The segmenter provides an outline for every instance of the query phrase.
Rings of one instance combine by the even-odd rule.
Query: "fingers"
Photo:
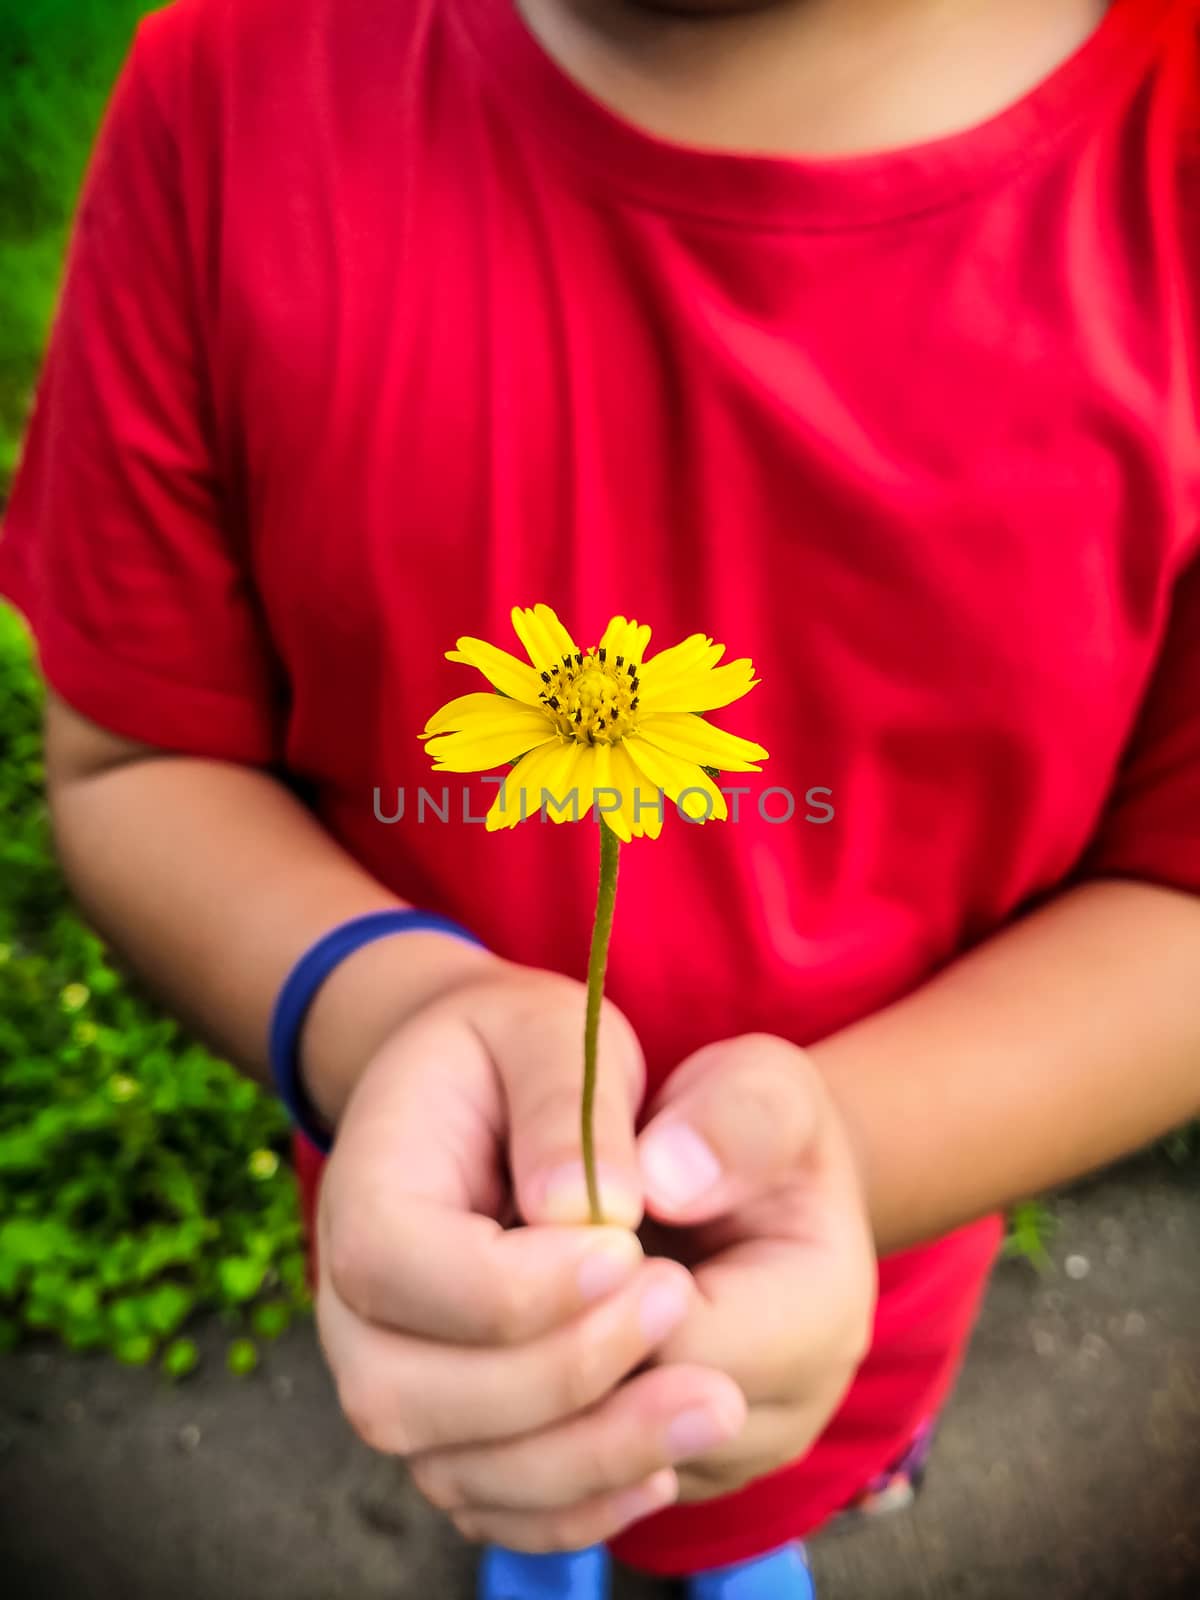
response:
[[[582,985],[558,974],[506,965],[503,973],[434,1002],[395,1034],[359,1082],[340,1125],[334,1153],[353,1140],[356,1190],[363,1191],[371,1180],[460,1209],[500,1215],[510,1176],[520,1214],[528,1223],[590,1223],[581,1159],[582,1065],[586,993]],[[644,1092],[645,1065],[633,1028],[616,1008],[605,1002],[601,1012],[593,1125],[605,1221],[634,1230],[644,1214],[633,1127]]]
[[[677,1102],[688,1118],[720,1147],[726,1175],[696,1209],[713,1215],[667,1230],[690,1242],[686,1258],[700,1291],[689,1320],[654,1354],[654,1364],[697,1363],[717,1367],[737,1381],[752,1406],[795,1403],[818,1386],[833,1391],[848,1382],[870,1346],[877,1286],[874,1245],[853,1152],[838,1118],[804,1053],[774,1040],[752,1037],[702,1051],[690,1061]],[[717,1124],[709,1096],[718,1083],[726,1097],[728,1128]],[[761,1155],[762,1179],[754,1177],[751,1159],[756,1149]]]
[[[369,1216],[361,1206],[350,1216],[333,1202],[320,1213],[320,1257],[327,1262],[329,1281],[342,1303],[364,1320],[451,1344],[509,1346],[524,1343],[563,1323],[631,1278],[644,1258],[636,1236],[621,1228],[502,1228],[500,1222],[387,1190],[379,1194]]]
[[[656,1096],[636,1143],[647,1205],[679,1225],[734,1210],[794,1174],[818,1145],[825,1093],[804,1051],[770,1035],[748,1035],[702,1048],[675,1070]]]
[[[868,1350],[872,1331],[874,1300],[873,1262],[867,1243],[832,1235],[822,1243],[767,1237],[748,1239],[722,1250],[694,1268],[699,1293],[686,1324],[674,1332],[655,1353],[655,1363],[712,1365],[727,1373],[739,1385],[752,1405],[791,1404],[819,1386],[845,1387]],[[753,1320],[747,1319],[745,1307],[754,1306]]]
[[[457,1458],[436,1457],[415,1461],[410,1468],[415,1486],[425,1497],[448,1514],[463,1535],[471,1540],[495,1542],[513,1550],[540,1552],[581,1548],[610,1539],[624,1528],[671,1503],[695,1503],[731,1494],[806,1452],[829,1418],[822,1401],[809,1406],[753,1408],[739,1430],[726,1442],[671,1467],[661,1467],[621,1489],[589,1493],[566,1505],[559,1494],[541,1510],[478,1503],[471,1498],[472,1486],[456,1481]],[[552,1434],[538,1434],[538,1457],[557,1456]],[[654,1375],[689,1382],[695,1369],[671,1368]],[[628,1457],[630,1464],[647,1456],[631,1439]],[[662,1400],[655,1398],[653,1411],[663,1412]]]
[[[492,1050],[507,1101],[511,1175],[521,1215],[530,1223],[588,1223],[589,1211],[581,1157],[582,1057],[585,991],[578,984],[539,973],[539,984],[528,987],[526,1006],[514,990],[506,994],[503,1007],[482,1016],[479,1023]],[[603,1209],[606,1221],[635,1229],[644,1215],[634,1133],[637,1112],[644,1092],[645,1064],[634,1032],[618,1011],[606,1005],[601,1015],[593,1129]]]
[[[362,1237],[361,1243],[387,1252],[386,1240],[375,1237],[370,1218],[386,1204],[425,1200],[449,1209],[499,1216],[507,1189],[499,1158],[506,1135],[504,1096],[487,1046],[472,1025],[466,1002],[453,995],[457,1010],[447,1002],[427,1009],[392,1035],[362,1075],[342,1117],[332,1155],[322,1181],[321,1202],[339,1226],[353,1227]]]
[[[676,1474],[665,1468],[639,1485],[613,1495],[605,1495],[559,1512],[453,1512],[450,1516],[463,1536],[474,1543],[490,1542],[512,1550],[539,1554],[585,1549],[612,1538],[624,1528],[671,1503],[679,1495]]]
[[[490,1446],[438,1451],[418,1457],[410,1464],[414,1482],[425,1497],[443,1510],[556,1511],[589,1501],[604,1502],[658,1472],[734,1439],[746,1423],[747,1407],[741,1392],[728,1377],[698,1367],[674,1366],[630,1379],[598,1405],[561,1423]]]
[[[647,1263],[632,1283],[571,1322],[525,1344],[500,1349],[425,1341],[363,1322],[340,1300],[323,1265],[317,1306],[320,1341],[336,1378],[341,1406],[357,1432],[375,1449],[405,1456],[448,1446],[497,1441],[556,1423],[597,1403],[642,1361],[686,1315],[695,1293],[691,1274],[674,1262]]]
[[[613,1290],[636,1269],[641,1251],[629,1228],[551,1227],[505,1229],[497,1219],[511,1216],[506,1141],[514,1146],[509,1165],[528,1174],[539,1161],[561,1159],[564,1142],[577,1153],[580,1139],[582,1008],[574,984],[537,972],[475,987],[469,1013],[458,994],[400,1030],[371,1065],[350,1102],[322,1185],[318,1253],[341,1300],[365,1319],[458,1344],[520,1343],[577,1312],[593,1296]],[[629,1096],[641,1093],[640,1053],[620,1019],[609,1031],[623,1041],[624,1061],[602,1061],[597,1107],[597,1149],[626,1170],[624,1214],[640,1216]],[[586,1200],[576,1221],[588,1223]]]
[[[674,1226],[693,1246],[687,1257],[701,1292],[688,1322],[655,1353],[654,1364],[701,1363],[726,1372],[740,1385],[751,1406],[835,1404],[871,1345],[877,1279],[873,1242],[853,1151],[826,1088],[805,1052],[771,1036],[753,1035],[706,1047],[685,1062],[657,1096],[639,1142],[648,1206],[672,1215]],[[656,1134],[685,1134],[702,1142],[717,1176],[707,1191],[685,1204],[679,1170],[655,1150]]]
[[[803,1457],[828,1424],[830,1413],[824,1394],[796,1405],[751,1406],[744,1427],[732,1440],[684,1463],[677,1470],[679,1503],[693,1503],[736,1492],[755,1480]]]

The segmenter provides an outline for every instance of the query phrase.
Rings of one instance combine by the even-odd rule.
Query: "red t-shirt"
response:
[[[704,152],[659,141],[612,115],[557,69],[503,0],[183,0],[145,21],[108,115],[81,209],[60,313],[0,551],[0,582],[33,621],[49,681],[85,714],[119,733],[181,751],[286,767],[348,850],[404,898],[459,918],[506,957],[583,974],[594,893],[594,830],[527,823],[497,836],[459,820],[416,822],[417,787],[439,790],[416,734],[437,705],[480,684],[442,654],[464,633],[511,645],[509,607],[546,600],[587,643],[617,611],[653,624],[651,650],[701,630],[756,661],[762,686],[712,720],[765,744],[771,759],[733,822],[697,828],[669,815],[661,840],[626,847],[608,991],[641,1031],[654,1087],[701,1042],[757,1029],[810,1043],[895,999],[1081,870],[1121,873],[1200,891],[1200,442],[1197,435],[1197,7],[1189,0],[1118,0],[1093,40],[1018,105],[966,134],[881,156],[814,162]],[[952,1383],[1000,1234],[995,1217],[884,1262],[875,1344],[838,1416],[806,1458],[718,1501],[663,1510],[614,1541],[615,1554],[647,1571],[680,1572],[741,1559],[813,1528],[891,1458]],[[795,795],[792,819],[767,821],[758,804],[767,786]],[[478,818],[496,791],[465,779]]]

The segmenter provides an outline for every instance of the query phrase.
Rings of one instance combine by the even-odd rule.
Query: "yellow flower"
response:
[[[489,831],[513,826],[542,810],[555,822],[581,819],[596,807],[620,840],[660,834],[666,794],[691,821],[725,820],[727,801],[705,769],[756,773],[767,754],[763,747],[712,726],[699,713],[721,708],[744,696],[758,681],[748,658],[717,666],[725,647],[698,633],[646,660],[651,628],[621,616],[613,617],[599,643],[581,651],[549,605],[512,611],[512,623],[530,664],[483,640],[463,636],[446,658],[476,667],[500,693],[470,693],[451,701],[430,718],[422,734],[437,771],[469,773],[514,763],[486,819]]]
[[[260,1181],[272,1178],[277,1172],[280,1166],[278,1155],[271,1149],[261,1148],[254,1151],[248,1160],[247,1167],[250,1175],[255,1179]]]

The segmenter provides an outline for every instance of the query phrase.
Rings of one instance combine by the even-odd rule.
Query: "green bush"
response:
[[[54,303],[69,224],[96,124],[139,15],[153,8],[140,0],[12,0],[0,8],[0,263],[0,495],[14,467],[30,396]]]
[[[276,1100],[195,1044],[118,972],[100,940],[73,915],[53,854],[41,778],[41,693],[24,625],[0,604],[0,1119],[0,1347],[33,1333],[54,1334],[75,1349],[105,1348],[127,1363],[146,1364],[163,1351],[163,1371],[182,1377],[196,1364],[195,1346],[177,1335],[196,1311],[220,1307],[234,1332],[274,1338],[307,1303],[303,1243],[294,1175],[286,1162],[289,1124]],[[249,1372],[254,1366],[242,1337],[230,1357],[233,1371]]]
[[[1047,1270],[1051,1263],[1049,1246],[1056,1228],[1056,1218],[1040,1198],[1017,1203],[1009,1212],[1003,1250],[1004,1257],[1025,1259],[1040,1272]]]
[[[277,1334],[307,1298],[294,1175],[286,1164],[287,1121],[275,1101],[198,1047],[119,975],[98,939],[74,917],[52,853],[42,788],[39,687],[24,629],[14,614],[0,604],[0,1348],[34,1331],[55,1334],[77,1349],[104,1347],[127,1362],[146,1363],[163,1350],[163,1371],[181,1378],[197,1364],[196,1346],[178,1333],[195,1311],[220,1306],[237,1333]],[[0,505],[15,462],[59,284],[64,247],[97,121],[146,0],[29,0],[0,10],[0,430]],[[235,1370],[250,1371],[249,1340],[240,1339],[230,1360]]]

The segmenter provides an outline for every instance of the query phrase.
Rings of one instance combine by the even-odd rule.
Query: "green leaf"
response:
[[[1017,1257],[1027,1259],[1038,1271],[1044,1271],[1051,1263],[1046,1244],[1056,1228],[1056,1221],[1052,1214],[1040,1200],[1032,1200],[1019,1203],[1013,1207],[1008,1220],[1008,1233],[1003,1245],[1003,1254],[1008,1258]]]
[[[37,1266],[50,1262],[63,1252],[67,1232],[61,1224],[55,1221],[27,1221],[23,1219],[12,1219],[0,1226],[0,1257],[23,1266]]]
[[[294,1298],[305,1299],[308,1294],[308,1265],[303,1252],[296,1251],[282,1258],[278,1265],[279,1278]]]
[[[97,1287],[94,1282],[86,1281],[72,1285],[65,1296],[63,1308],[68,1318],[77,1321],[100,1323],[100,1297]]]
[[[156,1177],[155,1186],[159,1195],[171,1210],[184,1217],[198,1216],[203,1210],[200,1188],[194,1176],[181,1167],[172,1167]],[[155,1111],[161,1110],[162,1106],[156,1095]]]
[[[0,1174],[35,1171],[42,1159],[43,1143],[26,1130],[0,1137]],[[0,1239],[0,1252],[5,1248]]]
[[[161,1364],[163,1372],[175,1382],[189,1375],[199,1365],[199,1351],[194,1341],[187,1338],[174,1340],[167,1348],[163,1355]]]
[[[251,1321],[254,1333],[265,1340],[274,1340],[286,1331],[291,1321],[291,1309],[287,1303],[282,1301],[270,1301],[255,1307],[252,1314]]]
[[[116,1339],[132,1339],[147,1332],[148,1322],[144,1299],[134,1296],[113,1301],[108,1307],[106,1314],[109,1327]]]
[[[257,1348],[253,1341],[242,1338],[234,1341],[230,1344],[227,1355],[227,1365],[230,1372],[239,1376],[247,1376],[258,1367],[259,1356]]]
[[[248,1256],[226,1258],[218,1263],[218,1280],[225,1300],[238,1303],[252,1299],[261,1289],[266,1268],[263,1260]]]
[[[134,1335],[116,1342],[113,1347],[113,1352],[118,1360],[125,1364],[139,1366],[147,1365],[154,1357],[156,1346],[154,1339],[147,1335]]]
[[[172,1334],[192,1311],[195,1303],[195,1295],[177,1284],[164,1283],[143,1298],[145,1321],[151,1330],[162,1337]]]

